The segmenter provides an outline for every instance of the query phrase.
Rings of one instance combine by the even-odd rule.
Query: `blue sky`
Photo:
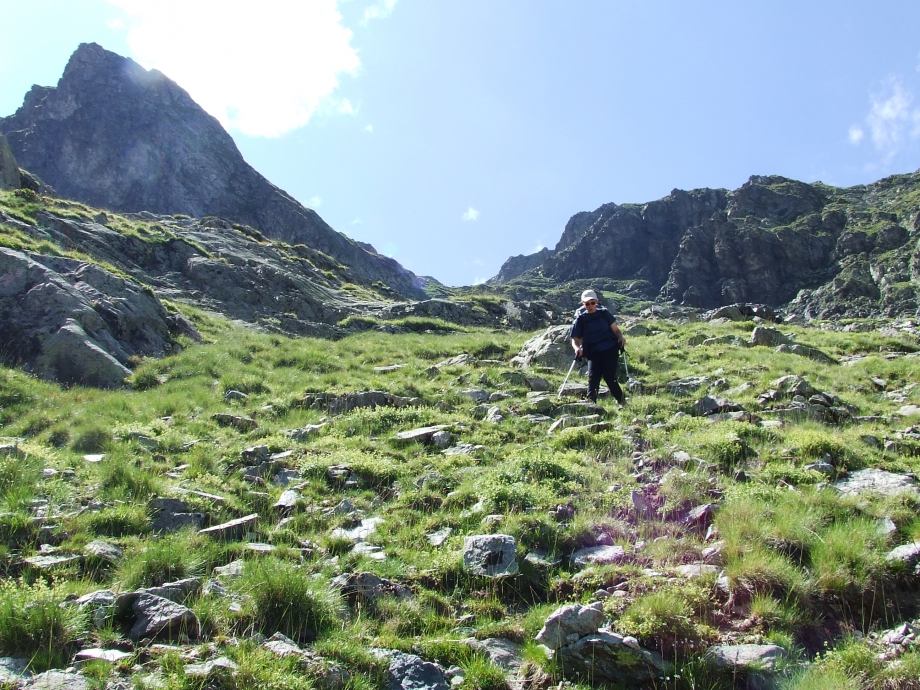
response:
[[[54,85],[77,44],[92,41],[166,73],[227,126],[247,160],[266,177],[321,214],[333,227],[396,258],[411,270],[454,286],[491,278],[507,257],[554,246],[571,215],[610,202],[643,202],[662,197],[674,188],[739,187],[751,174],[773,174],[846,186],[920,168],[920,3],[826,1],[708,2],[585,0],[558,2],[526,0],[181,0],[1,0],[5,39],[0,44],[0,116],[14,112],[31,84]]]

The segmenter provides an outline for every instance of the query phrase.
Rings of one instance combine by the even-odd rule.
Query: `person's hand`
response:
[[[626,346],[626,341],[625,337],[621,336],[620,339],[620,348],[621,350],[625,350]]]
[[[576,358],[581,358],[584,356],[584,352],[583,347],[579,347],[575,349],[575,354]]]

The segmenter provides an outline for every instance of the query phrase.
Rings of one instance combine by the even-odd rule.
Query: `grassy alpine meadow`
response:
[[[888,558],[894,547],[920,541],[920,493],[911,488],[920,464],[920,437],[909,415],[920,402],[920,346],[914,336],[891,327],[843,333],[838,323],[781,326],[782,332],[830,357],[828,361],[745,345],[755,324],[646,320],[650,335],[628,337],[631,389],[627,408],[603,397],[598,416],[554,430],[532,416],[552,412],[565,371],[542,369],[524,373],[547,379],[549,392],[537,396],[510,361],[532,334],[454,327],[391,335],[371,330],[334,341],[260,333],[182,305],[205,338],[166,358],[138,361],[125,390],[66,389],[5,367],[0,377],[0,655],[25,659],[33,672],[66,667],[80,650],[99,648],[127,652],[118,662],[92,661],[80,670],[94,688],[119,679],[139,687],[260,687],[384,689],[389,681],[377,649],[404,651],[442,665],[461,688],[496,690],[508,687],[508,675],[477,641],[500,639],[516,645],[519,674],[535,687],[581,685],[533,639],[551,613],[564,604],[601,602],[609,629],[666,658],[672,669],[649,688],[739,688],[750,673],[719,669],[706,650],[723,645],[774,644],[783,652],[773,681],[787,688],[915,688],[920,660],[910,623],[919,616],[916,562]],[[116,595],[190,581],[180,600],[197,622],[170,635],[131,636],[127,604],[88,605],[80,597],[105,590]],[[475,574],[462,561],[466,536],[503,533],[515,539],[518,572],[498,579]],[[798,375],[817,393],[827,394],[844,416],[831,421],[795,411],[780,379]],[[908,491],[844,493],[833,483],[869,467],[903,476]],[[314,403],[319,393],[335,398],[370,390],[397,396],[388,404],[335,411]],[[750,414],[720,420],[698,416],[694,403],[705,395],[724,397]],[[623,558],[593,565],[573,558],[582,548],[622,546]],[[398,439],[396,434],[434,425],[450,433],[447,444]],[[261,645],[278,632],[302,650],[301,656],[280,656]],[[255,514],[243,528],[212,537],[206,529]],[[692,509],[711,504],[711,516],[700,523],[687,522]],[[693,377],[702,382],[680,396],[672,382]],[[473,358],[465,365],[436,365],[464,352]],[[196,666],[219,657],[228,663],[203,673]],[[379,584],[363,588],[347,580],[361,574]],[[473,401],[467,390],[484,389],[492,401]]]

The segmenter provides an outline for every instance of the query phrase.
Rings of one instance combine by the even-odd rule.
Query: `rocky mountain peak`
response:
[[[405,296],[419,296],[419,279],[393,260],[371,252],[331,228],[314,212],[271,183],[246,163],[229,134],[177,84],[157,70],[147,70],[131,60],[93,44],[82,44],[72,55],[56,87],[33,86],[16,113],[0,120],[0,134],[5,134],[20,166],[36,174],[63,197],[122,212],[218,216],[254,227],[269,237],[323,251],[349,267],[357,278],[368,283],[380,280]]]

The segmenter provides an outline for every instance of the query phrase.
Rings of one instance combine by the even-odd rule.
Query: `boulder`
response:
[[[79,323],[73,319],[67,319],[57,332],[43,343],[42,350],[34,365],[35,373],[42,379],[69,384],[77,384],[101,388],[122,388],[125,384],[125,380],[131,375],[131,371],[105,350],[100,343],[88,335]]]
[[[127,366],[133,356],[161,356],[171,349],[172,328],[169,315],[152,291],[95,265],[67,258],[46,256],[0,247],[0,311],[3,315],[4,328],[0,338],[0,349],[9,360],[24,364],[26,369],[47,380],[98,387],[119,388],[131,373]]]
[[[798,344],[789,345],[784,344],[777,347],[775,351],[779,353],[790,353],[805,357],[824,364],[837,364],[837,361],[819,349],[804,345]]]
[[[670,393],[679,396],[686,396],[704,386],[708,386],[711,381],[708,377],[702,376],[695,376],[674,380],[666,383],[665,386]]]
[[[397,599],[406,599],[412,597],[412,590],[400,584],[367,572],[341,574],[332,580],[331,584],[339,589],[344,597],[352,603],[360,602],[373,603],[383,596],[391,596]]]
[[[525,342],[519,354],[512,359],[510,363],[523,368],[529,368],[537,366],[543,366],[550,367],[563,372],[568,371],[573,361],[574,355],[571,345],[571,326],[552,326],[542,333]]]
[[[739,404],[722,397],[716,396],[705,396],[694,403],[694,415],[699,416],[704,416],[729,412],[743,412],[743,407]]]
[[[600,603],[585,606],[578,604],[572,604],[563,606],[552,613],[547,619],[535,639],[553,651],[565,646],[574,643],[583,637],[597,632],[606,620]]]
[[[426,661],[415,655],[396,651],[388,652],[389,660],[388,678],[389,682],[388,690],[451,690],[450,684],[447,680],[441,667],[436,664]]]
[[[781,345],[788,344],[792,342],[789,338],[777,329],[763,326],[758,326],[753,331],[750,339],[749,344],[753,346],[757,346],[776,347]]]
[[[480,535],[470,536],[465,538],[463,553],[463,563],[465,568],[473,574],[490,577],[497,577],[516,574],[518,570],[516,559],[516,542],[513,536],[498,534],[493,535]]]
[[[463,641],[472,648],[485,654],[491,662],[507,674],[514,674],[519,670],[523,662],[523,646],[505,638],[488,638],[481,640],[470,638]]]
[[[920,564],[920,542],[914,542],[899,546],[890,551],[886,556],[886,561],[890,563],[895,563],[904,564],[905,567],[911,568]]]
[[[661,678],[671,673],[673,667],[657,653],[641,648],[633,638],[626,638],[608,631],[601,631],[581,638],[572,644],[559,648],[556,653],[559,666],[565,678],[596,685],[613,684],[618,687],[650,687]]]
[[[141,593],[135,599],[132,606],[135,621],[128,634],[129,638],[135,641],[147,638],[177,638],[180,634],[192,639],[197,638],[199,633],[199,622],[194,612],[182,605],[148,593]]]
[[[778,379],[771,384],[777,391],[788,397],[792,397],[799,395],[807,398],[816,393],[817,391],[807,380],[800,376],[796,375],[787,375]]]

